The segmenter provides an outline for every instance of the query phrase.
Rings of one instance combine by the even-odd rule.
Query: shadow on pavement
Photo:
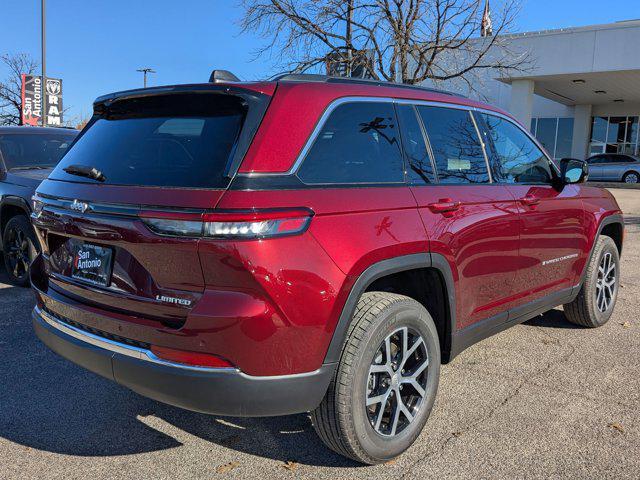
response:
[[[21,445],[50,452],[83,456],[102,456],[125,455],[157,451],[179,447],[183,444],[172,436],[172,428],[162,421],[207,441],[253,455],[284,461],[290,460],[302,464],[329,466],[355,466],[356,464],[328,450],[315,434],[307,415],[267,418],[227,418],[198,414],[169,406],[147,399],[96,375],[88,372],[57,356],[41,344],[33,332],[29,316],[32,302],[26,298],[12,302],[2,301],[2,311],[10,316],[1,322],[6,329],[0,344],[0,436]]]
[[[562,310],[553,309],[535,317],[534,318],[523,323],[523,325],[527,326],[562,329],[578,329],[583,327],[570,323],[566,318]]]

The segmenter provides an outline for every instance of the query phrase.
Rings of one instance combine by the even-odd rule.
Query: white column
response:
[[[531,129],[531,123],[533,104],[533,95],[535,84],[535,82],[531,80],[513,80],[511,86],[510,113],[528,129]]]
[[[588,148],[590,140],[590,133],[592,121],[592,105],[576,105],[574,108],[574,122],[571,154],[573,158],[584,159],[588,156]]]

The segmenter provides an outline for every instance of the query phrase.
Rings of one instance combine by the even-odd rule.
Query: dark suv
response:
[[[32,320],[39,338],[57,353],[84,367],[154,399],[194,411],[233,416],[268,416],[310,411],[315,430],[331,449],[364,463],[381,463],[397,456],[415,441],[427,420],[436,395],[440,366],[474,343],[561,304],[569,321],[593,328],[609,320],[617,298],[623,223],[620,209],[608,191],[584,185],[588,166],[580,160],[564,160],[558,170],[533,138],[509,116],[495,108],[446,93],[413,87],[313,76],[286,76],[260,83],[213,83],[133,90],[100,97],[95,101],[93,118],[57,168],[37,190],[32,217],[43,252],[32,266],[32,283],[38,297]]]
[[[31,200],[37,186],[53,169],[77,134],[76,130],[67,129],[14,126],[12,127],[0,127],[0,252],[4,251],[4,263],[11,283],[21,286],[28,286],[29,282],[28,270],[30,261],[35,257],[36,247],[36,240],[29,220]]]

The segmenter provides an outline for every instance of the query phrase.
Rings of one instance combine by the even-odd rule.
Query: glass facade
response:
[[[567,158],[571,156],[571,152],[573,136],[573,132],[574,118],[532,118],[531,132],[544,147],[550,156],[555,159]]]
[[[636,155],[640,153],[638,133],[639,121],[639,116],[600,116],[593,117],[590,141],[590,154],[607,153],[620,153]]]

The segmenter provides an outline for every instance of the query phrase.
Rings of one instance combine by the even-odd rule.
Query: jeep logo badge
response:
[[[76,211],[83,213],[85,213],[89,208],[89,204],[84,202],[82,202],[76,199],[74,199],[74,200],[70,205],[70,209]]]

